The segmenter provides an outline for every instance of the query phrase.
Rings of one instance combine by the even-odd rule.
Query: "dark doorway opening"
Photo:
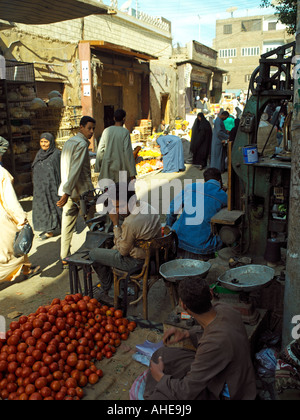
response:
[[[108,105],[109,106],[104,106],[104,128],[110,127],[110,126],[114,125],[114,106]]]

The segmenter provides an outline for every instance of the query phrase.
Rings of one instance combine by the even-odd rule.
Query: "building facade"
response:
[[[217,66],[227,70],[228,72],[223,78],[223,91],[239,94],[240,91],[244,92],[248,91],[249,81],[254,70],[258,67],[260,56],[264,53],[290,42],[294,41],[294,37],[288,34],[284,25],[277,21],[276,15],[263,15],[257,16],[222,19],[216,21],[216,37],[213,42],[213,47],[218,53]]]
[[[166,123],[173,123],[176,118],[185,119],[186,115],[192,112],[195,107],[195,103],[198,96],[202,99],[206,97],[212,102],[219,102],[222,92],[222,76],[225,71],[217,67],[217,52],[214,50],[196,41],[191,41],[184,47],[174,48],[172,56],[167,59],[162,58],[157,61],[151,61],[151,109],[156,111],[153,115],[153,119],[156,125],[164,119]]]
[[[162,119],[171,124],[178,117],[184,118],[194,107],[196,96],[212,98],[218,102],[222,89],[222,72],[217,65],[217,51],[194,41],[189,42],[185,48],[173,49],[172,29],[169,21],[163,18],[156,18],[131,9],[125,11],[117,10],[115,14],[96,15],[44,25],[29,25],[0,21],[0,48],[5,58],[34,64],[37,93],[38,97],[47,100],[49,92],[56,90],[62,94],[65,106],[77,108],[81,107],[83,115],[93,115],[97,121],[95,138],[99,138],[104,128],[111,124],[114,110],[123,107],[127,113],[126,127],[131,131],[140,119],[151,119],[154,126],[158,126]]]
[[[117,14],[105,15],[93,15],[82,18],[45,25],[28,25],[17,23],[0,22],[0,48],[5,58],[34,64],[37,93],[38,98],[46,99],[49,92],[56,90],[62,94],[66,106],[81,107],[84,114],[93,115],[97,120],[96,138],[100,136],[104,128],[110,123],[113,110],[119,107],[127,109],[127,128],[131,130],[139,119],[151,117],[149,85],[150,75],[150,61],[172,55],[172,44],[171,23],[164,19],[152,18],[143,15],[137,18],[117,10]]]

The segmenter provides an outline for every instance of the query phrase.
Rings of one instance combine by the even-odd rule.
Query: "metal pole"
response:
[[[290,194],[289,217],[288,242],[287,249],[286,278],[285,284],[284,307],[283,321],[282,342],[283,347],[289,344],[293,339],[300,338],[300,328],[299,324],[300,308],[300,236],[299,232],[300,214],[300,183],[299,168],[300,146],[300,0],[298,0],[296,43],[294,79],[295,90],[294,91],[294,108],[292,124],[292,152],[291,175]]]

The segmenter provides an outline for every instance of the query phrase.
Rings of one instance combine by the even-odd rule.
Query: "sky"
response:
[[[238,9],[233,12],[233,17],[249,16],[274,13],[275,8],[260,8],[261,0],[165,0],[131,0],[131,7],[135,9],[138,5],[138,10],[142,11],[152,16],[161,16],[171,21],[172,25],[173,43],[175,47],[178,43],[182,46],[192,40],[198,41],[210,47],[212,46],[212,41],[215,36],[215,23],[217,19],[225,19],[231,17],[231,12],[226,10],[235,7]],[[119,9],[130,0],[118,0],[118,5]]]

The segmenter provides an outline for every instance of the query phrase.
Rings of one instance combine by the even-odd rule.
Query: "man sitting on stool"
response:
[[[161,229],[160,216],[148,203],[138,200],[134,191],[129,191],[127,183],[118,183],[111,186],[107,192],[102,197],[103,200],[108,199],[110,206],[109,216],[113,223],[114,241],[114,245],[113,249],[96,248],[89,252],[90,259],[94,262],[93,266],[98,276],[103,292],[108,293],[112,285],[113,279],[111,268],[114,268],[125,271],[131,271],[138,268],[143,264],[145,257],[145,251],[135,246],[136,240],[150,240],[161,236]],[[120,227],[120,217],[124,216],[124,222]]]
[[[215,168],[209,168],[204,171],[204,179],[205,183],[199,182],[188,185],[183,192],[176,196],[172,202],[166,222],[167,226],[171,227],[177,234],[179,243],[178,256],[185,258],[200,259],[204,257],[211,258],[216,251],[220,249],[223,245],[219,236],[214,235],[211,230],[210,222],[212,217],[227,205],[227,195],[222,188],[222,179],[220,171]]]

